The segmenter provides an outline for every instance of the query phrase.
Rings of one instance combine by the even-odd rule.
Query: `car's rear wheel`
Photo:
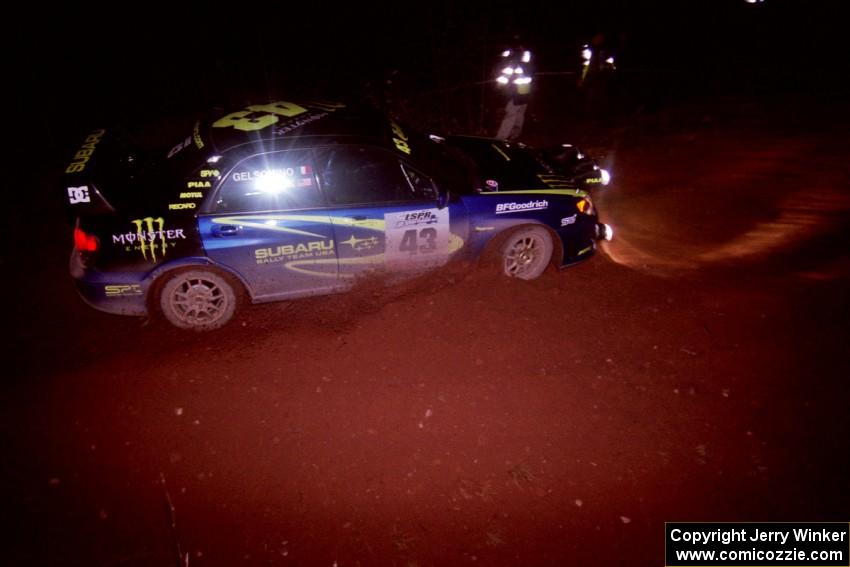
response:
[[[231,320],[240,302],[242,288],[230,277],[210,269],[199,268],[195,269],[180,270],[165,276],[167,278],[159,289],[159,307],[166,320],[175,326],[184,329],[203,331],[220,328]]]
[[[500,249],[500,265],[502,273],[507,276],[527,280],[535,279],[543,274],[551,260],[553,249],[552,237],[546,229],[538,226],[527,226],[514,231],[507,236]]]

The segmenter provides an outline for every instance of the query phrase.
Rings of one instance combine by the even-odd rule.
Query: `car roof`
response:
[[[291,101],[290,100],[248,105],[240,109],[234,109],[220,113],[197,125],[195,133],[211,145],[216,152],[223,153],[239,146],[261,143],[265,145],[284,146],[289,142],[300,141],[307,137],[316,139],[346,137],[368,140],[383,145],[389,141],[390,125],[387,119],[374,109],[364,105],[322,101]]]

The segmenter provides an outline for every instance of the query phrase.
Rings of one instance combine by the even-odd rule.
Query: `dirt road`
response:
[[[502,280],[484,273],[446,273],[394,289],[256,307],[224,331],[198,336],[91,311],[75,297],[64,268],[70,243],[56,206],[25,245],[9,245],[5,266],[24,266],[14,295],[11,367],[2,397],[3,485],[7,491],[5,563],[12,565],[176,565],[178,549],[195,565],[662,565],[664,521],[847,521],[850,510],[850,397],[848,353],[850,334],[850,197],[846,116],[778,121],[783,112],[733,104],[645,117],[597,143],[617,179],[596,198],[617,236],[590,262],[528,283]],[[26,213],[11,226],[24,227]]]

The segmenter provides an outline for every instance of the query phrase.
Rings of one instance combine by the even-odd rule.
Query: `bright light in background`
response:
[[[581,53],[582,57],[585,61],[586,65],[590,60],[592,56],[592,52],[590,48],[586,46],[585,46],[582,51]]]
[[[525,73],[525,68],[519,63],[529,63],[531,58],[531,52],[526,50],[514,53],[511,49],[507,49],[501,53],[503,58],[512,57],[506,63],[505,67],[501,68],[501,74],[496,78],[496,82],[500,85],[508,85],[512,84],[518,86],[518,93],[523,94],[528,92],[528,86],[532,81],[530,77],[524,77]]]
[[[254,188],[259,192],[275,195],[292,188],[294,184],[291,178],[281,173],[273,171],[270,171],[265,174],[257,178],[254,182]]]
[[[614,58],[613,56],[606,58],[606,63],[610,65],[614,65]]]

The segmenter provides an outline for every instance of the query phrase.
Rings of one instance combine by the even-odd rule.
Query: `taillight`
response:
[[[99,242],[96,236],[88,234],[79,227],[75,227],[74,232],[74,243],[75,247],[78,252],[85,252],[92,253],[97,251],[99,247]]]

